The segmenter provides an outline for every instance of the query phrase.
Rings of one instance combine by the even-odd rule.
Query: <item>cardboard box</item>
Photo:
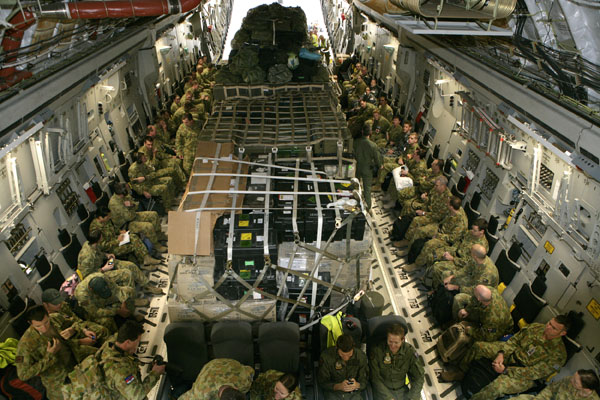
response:
[[[185,301],[200,300],[216,300],[216,296],[210,292],[206,293],[207,289],[211,288],[214,283],[213,278],[215,261],[213,257],[198,257],[195,264],[188,264],[180,263],[177,268],[177,272],[173,287],[175,288],[175,292],[179,298]]]
[[[224,176],[214,176],[212,182],[209,176],[192,176],[190,180],[178,210],[169,212],[168,229],[168,246],[170,254],[207,256],[213,254],[213,237],[212,232],[217,218],[224,213],[229,212],[228,208],[242,206],[244,195],[239,193],[236,197],[236,201],[233,205],[233,195],[229,193],[193,193],[211,190],[219,190],[226,191],[233,190],[235,186],[235,179],[230,176],[237,171],[239,164],[232,161],[237,159],[233,155],[234,147],[233,143],[223,143],[219,145],[213,142],[199,141],[196,157],[220,158],[218,161],[210,160],[196,160],[192,170],[197,173],[213,173],[213,166],[217,173],[228,174]],[[240,178],[237,190],[246,190],[247,178]],[[240,173],[247,174],[249,165],[243,164]],[[203,210],[199,212],[194,210],[200,208],[217,208],[222,210]],[[199,215],[199,229],[196,233],[196,221]],[[198,240],[193,242],[197,234]]]
[[[231,308],[228,305],[219,301],[202,301],[184,304],[171,296],[167,301],[169,317],[170,322],[193,321],[206,321],[210,319],[225,320],[240,320],[247,321],[262,320],[265,312],[270,308],[269,313],[263,319],[267,321],[275,321],[276,317],[276,300],[247,300],[242,304],[241,309],[252,315],[248,315],[235,310],[225,315],[219,315]]]

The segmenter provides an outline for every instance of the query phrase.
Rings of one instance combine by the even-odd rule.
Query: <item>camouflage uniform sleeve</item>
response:
[[[26,333],[21,339],[18,344],[16,353],[15,362],[19,379],[24,381],[28,380],[54,366],[58,359],[52,354],[44,350],[41,358],[36,357],[35,351],[36,345],[35,341]]]
[[[558,351],[553,351],[546,360],[541,361],[531,366],[525,367],[515,367],[513,366],[507,367],[507,375],[510,377],[529,380],[544,379],[554,373],[559,371],[566,361],[566,354],[556,349]]]
[[[113,387],[122,395],[124,399],[133,400],[143,400],[158,381],[161,375],[151,371],[142,382],[138,366],[130,362],[117,361],[119,362],[106,364],[105,373],[107,381],[111,382]]]
[[[560,380],[562,381],[553,382],[548,385],[538,394],[532,399],[536,400],[553,400],[554,396],[554,395],[558,393],[562,385],[565,380]],[[567,382],[571,378],[566,378]]]
[[[184,127],[180,126],[177,131],[176,134],[175,146],[175,150],[178,155],[182,155],[184,151]]]
[[[84,249],[79,253],[78,260],[78,268],[84,278],[93,272],[97,272],[95,266],[93,262],[93,256],[88,252]]]
[[[132,179],[142,176],[142,175],[139,170],[139,166],[135,163],[129,168],[128,172],[130,179],[130,184],[132,188],[136,193],[141,194],[145,191],[145,182],[141,182],[135,181]]]
[[[269,393],[272,389],[273,384],[276,382],[279,376],[273,370],[269,370],[259,375],[256,380],[252,383],[250,391],[250,400],[260,400],[267,397]]]
[[[421,360],[417,356],[415,351],[411,356],[411,365],[408,370],[407,374],[410,382],[410,389],[408,395],[408,400],[419,400],[421,395],[421,391],[423,387],[424,381],[424,369]]]
[[[373,387],[376,392],[381,395],[385,396],[385,399],[393,398],[393,394],[387,387],[384,383],[383,379],[381,375],[381,367],[380,363],[384,356],[383,355],[382,346],[378,345],[371,350],[369,363],[371,375],[370,380]]]

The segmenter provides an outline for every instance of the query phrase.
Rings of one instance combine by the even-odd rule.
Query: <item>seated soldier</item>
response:
[[[384,208],[394,208],[400,191],[406,192],[408,190],[415,192],[417,191],[419,185],[428,175],[425,158],[427,151],[426,149],[417,148],[411,157],[407,159],[405,165],[408,169],[406,174],[403,169],[400,176],[406,176],[412,179],[414,186],[399,190],[396,187],[394,179],[390,179],[390,183],[394,183],[388,187],[382,186],[382,190],[386,190],[386,193],[383,198],[384,202]]]
[[[150,240],[155,250],[160,253],[165,253],[167,248],[161,245],[159,241],[167,241],[167,236],[162,232],[161,221],[157,211],[138,211],[139,204],[129,193],[128,187],[126,183],[117,182],[114,187],[114,194],[110,199],[108,205],[110,212],[110,218],[116,228],[120,230],[127,230],[141,237],[142,235]]]
[[[425,282],[427,286],[437,287],[442,284],[444,279],[453,271],[459,270],[467,264],[471,256],[471,247],[475,244],[481,244],[488,251],[488,243],[484,233],[487,228],[487,221],[482,218],[478,218],[472,225],[470,230],[466,232],[453,243],[445,247],[442,242],[435,239],[430,240],[425,246],[422,252],[415,262],[418,265],[422,263],[426,265],[430,265],[427,270]],[[431,283],[426,282],[431,279]]]
[[[379,102],[378,111],[380,112],[381,116],[385,118],[387,121],[391,121],[393,116],[393,111],[390,105],[387,103],[387,99],[385,95],[380,95],[379,98]]]
[[[400,116],[394,115],[391,121],[392,124],[388,132],[388,147],[389,145],[388,154],[393,153],[399,145],[400,145],[407,139],[411,129],[412,129],[412,125],[408,122],[403,125],[399,122],[401,121]],[[408,133],[406,133],[405,126],[408,126]]]
[[[393,242],[394,247],[405,247],[410,244],[417,229],[424,226],[432,224],[438,224],[450,213],[448,204],[451,194],[447,186],[447,178],[444,176],[438,176],[435,180],[434,188],[428,193],[424,193],[421,197],[424,202],[421,209],[413,211],[415,216],[410,225],[403,240]],[[408,209],[415,207],[411,204]],[[404,206],[402,211],[404,215]]]
[[[280,372],[275,370],[269,370],[260,374],[252,384],[250,391],[250,400],[302,400],[302,395],[298,383],[297,377],[293,374]]]
[[[409,160],[410,160],[415,152],[418,148],[418,134],[412,132],[407,138],[406,146],[402,148],[395,147],[397,149],[389,148],[387,154],[384,158],[384,163],[378,174],[377,182],[382,185],[387,176],[396,168],[402,165],[407,165]],[[413,193],[410,197],[414,196],[414,189],[411,193]]]
[[[369,87],[368,86],[365,90],[365,94],[360,98],[366,101],[366,102],[375,105],[377,104],[377,100],[376,98],[371,91],[371,88]]]
[[[42,304],[48,314],[58,313],[66,319],[81,328],[85,336],[79,339],[79,343],[85,345],[94,345],[97,341],[101,344],[109,335],[108,329],[96,323],[82,319],[73,312],[66,300],[67,298],[66,294],[53,288],[50,288],[43,291],[42,296]]]
[[[506,342],[475,342],[461,362],[457,371],[444,371],[440,377],[446,381],[463,380],[465,372],[469,370],[471,363],[476,360],[483,359],[490,363],[497,377],[470,398],[473,400],[493,400],[508,394],[515,394],[520,393],[534,386],[536,380],[545,379],[559,371],[566,361],[567,355],[562,336],[566,335],[570,324],[568,317],[564,315],[558,315],[546,324],[534,323],[524,327]]]
[[[24,382],[39,374],[46,391],[46,396],[51,400],[63,400],[61,388],[67,379],[67,375],[72,371],[75,366],[87,356],[96,352],[96,348],[81,343],[81,339],[94,337],[95,333],[84,328],[78,324],[67,320],[63,315],[56,313],[49,315],[43,306],[35,306],[27,311],[26,318],[30,325],[18,342],[16,353],[15,362],[18,378]],[[95,344],[95,338],[90,343]]]
[[[458,316],[459,320],[467,322],[466,327],[466,333],[475,341],[493,342],[512,331],[513,321],[507,304],[496,288],[483,285],[477,285],[473,291],[474,295],[469,300],[465,307],[458,311]]]
[[[176,95],[172,103],[171,102],[170,110],[171,114],[173,114],[182,106],[181,101],[181,97],[180,95]]]
[[[390,400],[417,400],[421,398],[421,392],[424,381],[424,371],[422,363],[419,359],[413,346],[405,341],[405,329],[399,324],[392,324],[387,331],[387,341],[376,345],[370,352],[369,363],[371,374],[371,382],[375,399]],[[407,376],[410,383],[410,391],[407,385]]]
[[[473,295],[473,289],[479,284],[496,288],[499,283],[499,278],[498,271],[495,265],[487,255],[486,248],[479,244],[474,244],[471,248],[471,259],[464,268],[454,272],[443,281],[445,290],[452,291],[461,291],[453,297],[452,314],[453,318],[457,319],[458,311],[466,306]]]
[[[149,302],[147,299],[137,298],[133,280],[129,271],[118,271],[120,275],[108,275],[101,272],[92,273],[80,282],[75,291],[75,297],[80,305],[86,312],[89,320],[105,327],[111,332],[116,332],[117,328],[114,318],[117,315],[124,318],[132,317],[135,307],[141,307],[148,306]],[[141,315],[136,317],[141,319]]]
[[[218,399],[233,399],[246,400],[245,394],[250,390],[254,373],[254,368],[249,366],[244,365],[235,360],[229,359],[213,359],[204,365],[191,389],[179,397],[179,400]]]
[[[529,395],[525,394],[511,398],[514,400],[600,400],[600,398],[597,393],[600,387],[598,377],[594,371],[590,369],[579,369],[573,376],[564,378],[553,382],[548,385],[538,395]]]
[[[414,228],[410,226],[404,238],[410,241],[408,248],[417,240],[422,239],[427,240],[434,239],[439,239],[444,242],[455,242],[463,233],[467,231],[468,219],[461,205],[461,199],[453,195],[449,200],[447,206],[448,212],[444,218],[439,223],[435,222]],[[414,263],[404,267],[405,271],[411,271],[420,268]]]
[[[135,161],[130,167],[128,173],[131,185],[133,190],[140,195],[143,195],[146,199],[150,199],[154,197],[159,197],[165,209],[168,210],[172,204],[174,196],[174,185],[171,177],[158,177],[153,169],[146,164],[146,158],[144,154],[138,152],[135,156]]]
[[[373,112],[373,119],[366,122],[371,124],[372,134],[372,141],[380,148],[386,148],[388,141],[387,133],[390,126],[390,122],[384,117],[380,113],[379,109],[375,109]]]
[[[373,112],[376,108],[375,106],[363,100],[359,100],[359,108],[356,114],[352,117],[348,119],[348,127],[350,131],[355,138],[361,134],[363,127],[366,121],[372,118]]]
[[[150,265],[160,264],[161,260],[155,259],[149,255],[148,249],[137,235],[131,232],[129,234],[129,241],[126,240],[127,232],[116,228],[112,222],[110,216],[110,211],[106,206],[101,206],[96,211],[96,217],[90,225],[89,229],[90,241],[92,236],[100,239],[95,241],[93,246],[95,251],[101,250],[114,258],[119,257],[122,259],[127,258],[137,264],[142,265],[142,268],[149,271],[154,271],[157,267],[147,267]],[[130,263],[123,262],[118,264],[116,268],[123,267],[133,270],[134,276],[137,282],[138,269],[137,266]],[[86,266],[80,264],[80,269],[83,268],[82,274],[86,275],[93,271],[87,270]],[[96,256],[101,257],[101,253]]]
[[[187,181],[187,179],[180,165],[180,160],[175,155],[171,156],[165,153],[159,140],[154,138],[157,131],[153,130],[153,134],[149,133],[144,139],[144,144],[138,150],[146,155],[148,165],[154,168],[157,177],[162,177],[167,176],[172,178],[177,191],[183,190]]]
[[[402,203],[401,212],[401,216],[415,215],[415,211],[420,208],[423,208],[427,202],[427,197],[434,187],[438,178],[443,177],[442,169],[444,164],[444,161],[440,159],[432,160],[431,168],[419,175],[418,179],[415,179],[415,185],[411,188],[402,189],[402,190],[398,192],[398,202]]]
[[[330,347],[322,352],[319,365],[318,378],[319,386],[323,389],[325,400],[342,399],[346,399],[357,400],[362,399],[361,392],[366,389],[368,377],[368,361],[366,355],[358,348],[354,346],[354,341],[350,335],[346,334],[342,334],[337,340],[336,346]]]
[[[113,399],[144,400],[148,394],[160,379],[160,375],[165,374],[166,364],[159,365],[154,362],[149,373],[142,379],[140,370],[143,365],[135,355],[144,331],[142,325],[129,319],[119,329],[115,338],[103,345],[100,358],[105,377],[106,387]]]

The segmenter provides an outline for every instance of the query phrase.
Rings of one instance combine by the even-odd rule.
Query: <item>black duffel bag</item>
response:
[[[392,231],[391,236],[392,241],[398,241],[403,240],[408,229],[411,223],[415,216],[403,216],[395,220]]]
[[[471,398],[475,394],[481,391],[486,386],[496,379],[500,375],[492,368],[492,361],[483,357],[482,359],[477,359],[470,363],[468,371],[461,383],[462,394],[467,398]]]
[[[448,323],[452,320],[452,307],[454,296],[460,292],[458,291],[449,291],[441,284],[428,298],[428,302],[432,310],[433,317],[438,325],[442,326]]]
[[[431,238],[421,238],[423,239],[418,239],[414,240],[412,245],[411,246],[407,255],[408,263],[410,264],[414,263],[416,259],[420,254],[425,244]]]

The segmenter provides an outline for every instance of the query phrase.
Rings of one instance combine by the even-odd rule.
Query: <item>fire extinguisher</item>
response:
[[[97,200],[97,198],[93,190],[93,189],[89,183],[90,182],[86,182],[83,186],[84,190],[92,203],[95,203]]]

